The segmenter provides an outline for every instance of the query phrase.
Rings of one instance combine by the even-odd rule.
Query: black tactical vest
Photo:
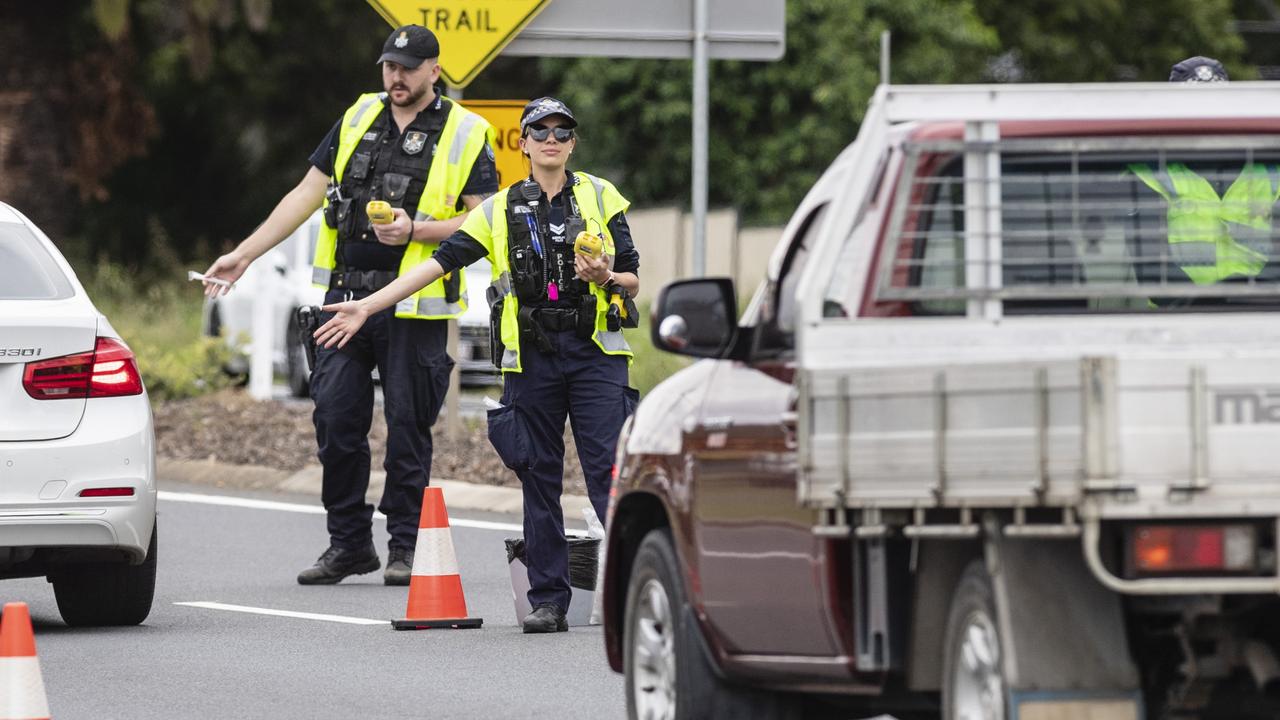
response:
[[[337,231],[337,256],[339,265],[346,265],[344,259],[351,255],[370,256],[368,251],[352,247],[352,252],[344,252],[344,243],[378,242],[364,208],[370,200],[382,200],[397,208],[404,208],[412,219],[416,212],[449,110],[445,98],[437,98],[436,102],[411,122],[397,140],[394,136],[390,109],[385,107],[354,149],[341,181],[342,195],[352,199],[350,209]],[[384,245],[386,253],[374,252],[372,256],[386,255],[390,257],[377,264],[396,263],[405,250]]]
[[[564,202],[565,243],[553,243],[550,227],[549,204],[539,185],[530,178],[512,186],[508,192],[507,219],[509,260],[513,289],[522,306],[531,307],[552,305],[578,308],[584,295],[590,295],[590,284],[576,277],[574,269],[573,239],[586,227],[569,183],[561,195]]]

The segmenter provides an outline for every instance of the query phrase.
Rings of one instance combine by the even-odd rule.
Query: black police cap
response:
[[[394,30],[384,44],[382,54],[376,63],[393,62],[411,69],[417,68],[425,60],[439,57],[440,49],[438,40],[433,32],[427,28],[419,25],[405,25]]]
[[[562,115],[567,121],[564,126],[571,128],[577,127],[576,119],[566,104],[556,98],[548,97],[541,97],[528,103],[522,112],[520,123],[522,129],[533,123],[553,115]]]
[[[1227,72],[1221,63],[1216,59],[1200,56],[1195,56],[1184,60],[1174,65],[1171,70],[1169,82],[1225,82],[1229,80]]]

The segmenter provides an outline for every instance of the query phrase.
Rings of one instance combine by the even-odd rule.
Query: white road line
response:
[[[196,602],[175,602],[176,605],[254,614],[341,623],[361,625],[389,625],[390,621],[334,615],[280,610],[202,601]]]
[[[219,495],[165,491],[157,493],[160,500],[266,510],[311,514],[324,514],[325,510],[322,506]],[[460,518],[450,518],[450,525],[456,527],[513,532],[523,532],[523,526],[519,524],[495,522]],[[586,533],[570,530],[566,534],[570,536],[581,537]],[[385,515],[376,511],[373,518],[385,520]]]
[[[298,513],[313,514],[325,514],[324,507],[317,505],[308,505],[230,496],[193,493],[184,493],[160,490],[158,494],[158,499],[172,501],[266,510],[273,510]],[[386,519],[381,513],[375,513],[375,518]]]

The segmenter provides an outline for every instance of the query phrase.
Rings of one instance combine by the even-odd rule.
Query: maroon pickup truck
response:
[[[622,430],[609,517],[603,592],[605,642],[610,665],[625,675],[629,718],[779,718],[826,714],[957,720],[1137,720],[1141,718],[1280,718],[1280,414],[1274,413],[1280,357],[1280,221],[1280,94],[1263,82],[1209,88],[1151,85],[880,87],[858,134],[800,204],[771,259],[765,281],[741,313],[731,280],[684,280],[666,286],[654,304],[651,331],[658,348],[701,359],[651,390]]]

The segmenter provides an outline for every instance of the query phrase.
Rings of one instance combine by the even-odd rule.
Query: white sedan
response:
[[[156,574],[156,496],[153,423],[149,402],[133,353],[94,305],[53,243],[21,213],[0,202],[0,578],[45,576],[51,581],[62,618],[71,625],[124,625],[141,623],[151,610]]]

